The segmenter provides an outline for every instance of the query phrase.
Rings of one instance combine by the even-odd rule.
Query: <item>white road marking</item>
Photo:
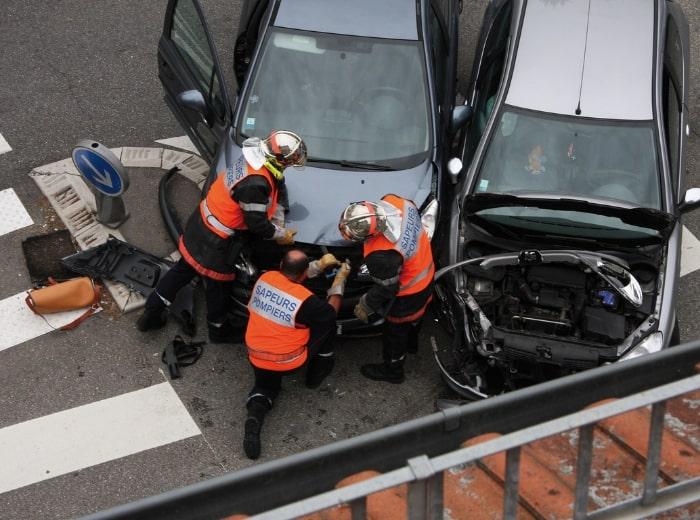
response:
[[[0,134],[0,155],[1,155],[8,152],[12,150],[11,146],[9,144],[3,136],[4,135]]]
[[[0,301],[0,341],[0,351],[4,350],[52,331],[70,323],[84,313],[85,309],[57,313],[47,314],[42,318],[31,311],[25,302],[26,291]]]
[[[159,143],[176,148],[182,149],[198,154],[200,153],[187,135],[178,137],[156,140],[157,143]]]
[[[683,226],[682,235],[681,265],[680,272],[681,277],[700,269],[700,240],[693,235],[687,227]]]
[[[0,429],[0,494],[5,492],[45,480],[201,434],[200,430],[170,384],[166,382],[154,386],[31,420]]]
[[[12,188],[10,188],[0,191],[0,236],[33,224],[33,222],[20,200]]]

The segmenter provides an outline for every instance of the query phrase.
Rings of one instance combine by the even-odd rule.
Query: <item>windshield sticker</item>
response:
[[[256,119],[252,117],[248,117],[246,120],[246,127],[250,128],[254,128]]]
[[[482,179],[479,184],[478,191],[486,191],[488,187],[489,183],[489,180],[485,179]]]

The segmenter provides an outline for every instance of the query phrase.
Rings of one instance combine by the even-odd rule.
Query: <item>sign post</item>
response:
[[[76,167],[90,187],[95,196],[98,221],[111,228],[117,228],[128,219],[129,215],[121,196],[127,189],[129,185],[129,179],[125,168],[113,152],[105,146],[97,142],[89,140],[81,140],[72,151],[72,160]]]

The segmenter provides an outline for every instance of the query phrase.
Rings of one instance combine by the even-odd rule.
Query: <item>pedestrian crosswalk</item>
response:
[[[11,146],[9,144],[2,134],[0,134],[0,155],[1,155],[8,152],[12,150]]]
[[[33,221],[22,203],[12,188],[10,188],[0,191],[0,236],[25,227],[33,224]]]
[[[150,387],[41,417],[0,429],[0,494],[25,486],[106,462],[178,441],[201,434],[200,430],[170,384],[166,382]]]

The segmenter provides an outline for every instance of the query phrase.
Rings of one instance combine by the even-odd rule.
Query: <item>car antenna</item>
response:
[[[590,16],[591,0],[588,0],[588,9],[587,18],[586,33],[584,47],[584,52],[582,66],[580,84],[578,103],[574,113],[577,115],[581,115],[582,112],[581,107],[581,100],[583,83],[587,50],[587,46],[589,30]]]

